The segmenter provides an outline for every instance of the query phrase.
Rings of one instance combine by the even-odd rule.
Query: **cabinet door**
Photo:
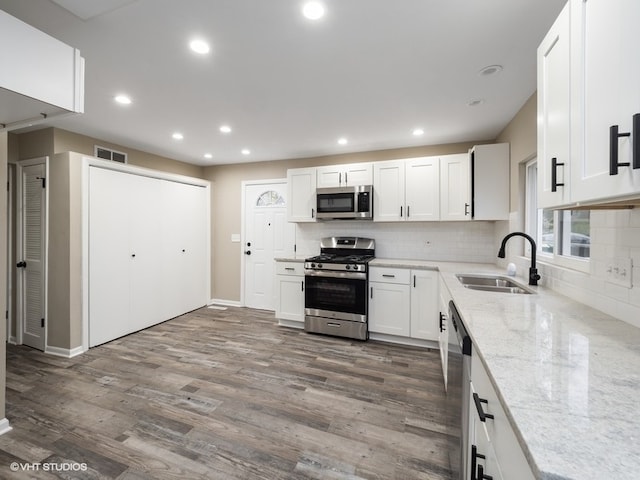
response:
[[[572,44],[577,46],[576,54],[572,54],[571,66],[572,82],[572,115],[571,173],[572,177],[571,192],[572,201],[588,201],[632,194],[640,192],[640,169],[634,169],[630,166],[620,166],[617,174],[611,175],[609,166],[610,144],[618,146],[618,162],[632,164],[632,143],[640,140],[631,136],[621,137],[610,142],[610,127],[617,125],[620,133],[632,133],[632,116],[640,112],[640,65],[637,48],[640,43],[640,29],[636,26],[640,15],[640,3],[636,0],[620,0],[613,2],[606,0],[571,0],[571,26]]]
[[[410,285],[370,282],[369,303],[369,331],[375,333],[380,333],[408,337],[410,334]]]
[[[276,275],[276,309],[275,314],[276,318],[296,321],[300,322],[304,322],[304,276],[290,275]]]
[[[471,220],[471,195],[470,172],[470,162],[468,154],[456,154],[441,157],[440,161],[441,201],[441,214],[440,219],[445,221]]]
[[[411,308],[410,312],[411,320],[411,337],[428,340],[438,341],[439,337],[438,282],[438,272],[426,270],[411,270]]]
[[[475,220],[509,220],[510,190],[510,174],[509,143],[500,143],[498,144],[486,144],[474,146],[470,153],[471,169],[471,217]]]
[[[473,398],[474,390],[474,385],[472,384],[470,390],[469,450],[469,463],[470,473],[468,478],[491,478],[494,480],[503,480],[503,477],[495,450],[486,428],[486,423],[480,421],[476,411]],[[519,472],[514,478],[526,478],[524,470],[521,477]]]
[[[370,163],[360,163],[356,164],[344,165],[343,185],[353,186],[362,185],[373,185],[373,165]]]
[[[287,171],[288,189],[287,217],[290,222],[315,222],[315,202],[316,180],[316,168],[305,168],[303,169],[291,169]]]
[[[567,4],[538,48],[537,57],[538,77],[537,81],[538,89],[537,99],[538,105],[538,157],[537,161],[538,179],[538,189],[537,200],[539,209],[564,205],[570,203],[570,48],[570,31],[569,4]]]
[[[374,162],[374,221],[400,221],[404,220],[405,210],[405,165],[404,161]]]
[[[406,220],[411,221],[432,221],[440,219],[440,161],[438,157],[423,157],[406,161],[405,168],[405,186]]]
[[[344,172],[343,171],[344,165],[333,165],[331,166],[318,167],[316,170],[317,180],[317,188],[329,188],[338,187],[342,185]]]
[[[130,247],[129,176],[120,172],[94,167],[89,169],[89,251],[89,347],[96,346],[131,332],[130,325],[130,276],[132,265],[132,260]]]

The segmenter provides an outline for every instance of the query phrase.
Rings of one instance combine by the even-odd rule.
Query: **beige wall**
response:
[[[510,144],[511,174],[511,179],[510,190],[511,194],[510,203],[510,211],[513,212],[521,210],[521,203],[520,194],[522,183],[522,164],[535,156],[537,151],[537,96],[535,92],[526,102],[503,131],[499,135],[496,140],[498,143],[505,142]]]
[[[377,161],[435,155],[440,155],[466,152],[473,145],[487,142],[469,142],[465,143],[417,147],[369,152],[267,162],[206,167],[204,171],[204,178],[212,182],[212,233],[211,298],[229,301],[239,301],[241,296],[241,244],[231,242],[231,234],[241,233],[241,181],[286,178],[286,169],[336,164]]]
[[[5,419],[6,365],[6,319],[0,330],[0,419]],[[0,132],[0,185],[5,185],[7,180],[8,150],[8,134],[5,132]],[[6,195],[0,195],[0,252],[7,252],[6,240],[7,224],[7,214]],[[0,312],[6,311],[6,282],[7,274],[6,254],[0,254]]]
[[[128,164],[181,175],[202,178],[203,172],[203,167],[202,167],[133,149],[90,137],[60,129],[54,129],[53,142],[53,153],[61,153],[70,151],[81,153],[87,155],[94,156],[94,146],[97,145],[119,151],[127,154],[127,158]]]

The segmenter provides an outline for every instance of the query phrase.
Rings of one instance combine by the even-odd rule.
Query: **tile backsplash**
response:
[[[551,288],[560,293],[640,328],[640,208],[629,210],[591,210],[591,255],[588,272],[582,272],[545,263],[543,259],[539,259],[538,269],[542,277],[541,284]],[[628,272],[632,286],[624,286],[607,277],[607,268],[618,259],[632,262],[632,269]],[[507,260],[517,264],[519,276],[528,271],[529,260],[515,255],[509,255]],[[498,222],[495,230],[504,230],[504,225],[509,222]]]
[[[494,222],[477,221],[471,222],[409,222],[387,223],[352,221],[331,221],[333,222],[299,223],[296,227],[296,236],[297,254],[302,255],[318,254],[321,237],[338,236],[358,236],[376,239],[376,256],[380,258],[394,258],[444,261],[494,263],[497,251],[495,245]]]

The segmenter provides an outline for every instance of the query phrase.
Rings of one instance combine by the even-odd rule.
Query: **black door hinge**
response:
[[[42,182],[42,188],[46,188],[46,177],[36,177],[36,179],[40,179]]]
[[[45,324],[45,320],[43,317],[41,320],[41,327],[44,328]]]

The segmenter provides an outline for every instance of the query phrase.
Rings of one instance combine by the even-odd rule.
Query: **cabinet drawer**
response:
[[[304,263],[300,262],[276,262],[276,274],[281,275],[291,275],[304,276]]]
[[[488,437],[495,450],[495,454],[504,478],[516,478],[524,480],[533,480],[533,475],[515,433],[490,379],[478,354],[474,350],[472,357],[471,375],[472,379],[472,389],[477,395],[478,408],[475,399],[471,398],[470,408],[475,419],[481,423],[479,410],[494,417],[492,418],[486,417],[483,423]]]
[[[402,284],[410,284],[410,269],[393,268],[374,267],[370,269],[369,276],[369,282],[378,282]]]

